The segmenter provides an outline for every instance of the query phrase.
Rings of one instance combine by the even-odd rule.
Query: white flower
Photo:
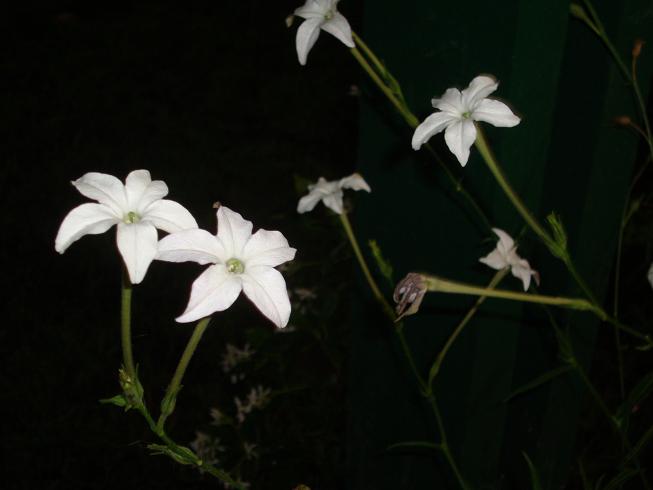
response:
[[[498,83],[494,78],[487,76],[476,76],[468,87],[461,92],[455,88],[449,88],[440,99],[436,98],[432,99],[432,106],[440,111],[429,115],[416,129],[412,139],[412,146],[416,151],[433,136],[445,129],[445,141],[449,149],[457,158],[463,167],[469,159],[470,148],[476,139],[476,129],[474,121],[486,122],[498,127],[513,127],[520,123],[520,118],[515,115],[506,104],[497,100],[485,98],[497,89]]]
[[[233,304],[242,291],[267,318],[280,328],[285,327],[289,319],[291,308],[283,276],[274,267],[294,258],[297,249],[289,247],[287,240],[280,232],[260,229],[252,235],[252,223],[227,207],[221,206],[217,212],[218,229],[217,236],[200,229],[183,231],[169,235],[159,242],[157,259],[172,262],[192,261],[201,264],[212,264],[193,282],[189,303],[184,313],[175,320],[179,322],[191,322],[228,308]]]
[[[340,0],[306,0],[304,6],[296,9],[294,15],[306,19],[298,28],[296,39],[296,48],[300,64],[305,66],[307,58],[309,52],[317,40],[321,29],[333,35],[347,46],[351,48],[355,48],[355,44],[352,38],[351,29],[349,24],[345,17],[336,10],[337,4]]]
[[[55,250],[61,254],[74,242],[85,235],[103,233],[117,223],[117,245],[133,284],[141,283],[157,251],[157,228],[170,233],[198,227],[196,221],[184,207],[173,201],[161,199],[169,193],[166,184],[160,180],[152,181],[148,170],[135,170],[128,175],[124,184],[114,176],[94,172],[88,173],[72,183],[82,195],[99,202],[82,204],[70,211],[61,224],[55,242]]]
[[[506,268],[511,268],[512,275],[517,278],[522,280],[524,291],[527,291],[530,285],[531,276],[535,277],[535,282],[539,284],[539,276],[538,272],[532,269],[527,260],[521,258],[516,252],[516,247],[513,239],[503,230],[496,228],[491,228],[499,238],[495,249],[485,257],[478,260],[494,269],[499,270]]]
[[[200,431],[196,431],[196,437],[189,445],[201,460],[205,463],[215,465],[219,463],[217,452],[225,452],[225,447],[220,444],[220,438],[213,438],[209,435]]]
[[[271,390],[268,388],[264,388],[260,385],[251,389],[245,401],[241,401],[239,397],[235,397],[234,400],[237,410],[237,419],[239,423],[243,423],[247,414],[251,413],[253,409],[262,409],[270,400]]]
[[[327,181],[321,176],[317,183],[308,186],[309,193],[300,199],[297,209],[298,213],[304,213],[312,210],[320,200],[329,208],[338,214],[343,214],[343,189],[363,190],[370,192],[372,191],[360,174],[355,173],[347,177],[343,178],[338,181]]]

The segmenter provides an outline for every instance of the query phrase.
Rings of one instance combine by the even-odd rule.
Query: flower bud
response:
[[[632,56],[635,60],[636,59],[640,56],[644,43],[645,44],[644,40],[643,40],[639,38],[635,40],[632,51]]]

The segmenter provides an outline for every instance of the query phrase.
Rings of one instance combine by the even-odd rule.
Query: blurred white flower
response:
[[[217,452],[224,452],[225,448],[220,443],[220,439],[216,438],[213,438],[209,435],[200,431],[196,431],[196,437],[190,444],[190,446],[200,459],[205,463],[215,465],[219,463]]]
[[[278,327],[285,327],[289,319],[291,308],[284,278],[274,267],[294,258],[297,249],[289,247],[287,239],[279,232],[260,229],[252,235],[252,223],[227,207],[222,206],[217,210],[218,230],[216,236],[200,229],[183,231],[169,235],[159,242],[157,259],[172,262],[192,261],[201,264],[212,264],[193,283],[189,303],[184,313],[175,320],[179,322],[191,322],[229,308],[243,291],[259,310]]]
[[[237,409],[237,419],[239,423],[243,423],[247,414],[251,413],[253,409],[262,409],[270,401],[271,389],[261,387],[260,385],[251,389],[247,396],[246,400],[242,401],[237,397],[233,398]]]
[[[225,424],[223,423],[227,423],[227,418],[219,409],[214,407],[210,409],[211,425],[215,426],[219,426]]]
[[[468,160],[471,147],[475,141],[477,133],[474,121],[486,122],[498,127],[513,127],[520,123],[520,118],[514,114],[505,103],[486,97],[497,89],[498,83],[494,78],[487,76],[477,76],[463,92],[455,88],[448,88],[442,97],[432,99],[432,106],[440,111],[429,115],[416,129],[412,139],[412,146],[416,151],[433,136],[445,129],[445,141],[449,149],[457,158],[461,165],[465,166]]]
[[[258,458],[257,444],[244,441],[243,443],[243,447],[245,454],[245,456],[247,460],[251,460],[257,458]]]
[[[300,65],[306,64],[308,54],[318,39],[321,29],[331,34],[347,46],[351,48],[355,47],[349,23],[344,16],[337,11],[337,4],[340,0],[306,0],[304,6],[296,9],[294,15],[306,20],[298,27],[296,39],[296,48]],[[292,24],[286,20],[286,25]]]
[[[240,364],[250,358],[255,352],[251,347],[249,343],[245,343],[242,350],[232,344],[227,343],[225,352],[223,355],[221,362],[222,369],[224,373],[228,373]]]
[[[343,214],[343,189],[364,190],[371,193],[371,190],[369,186],[360,174],[356,173],[336,181],[327,181],[321,176],[317,183],[308,186],[309,193],[300,199],[297,210],[300,214],[310,211],[321,201],[330,209],[338,214]]]
[[[652,287],[653,287],[653,263],[652,263],[648,271],[647,278],[648,276],[648,280]]]
[[[522,280],[524,291],[527,291],[530,285],[531,275],[539,286],[539,273],[531,268],[527,260],[521,258],[516,252],[516,246],[513,239],[503,230],[496,228],[491,228],[499,238],[495,249],[485,257],[478,260],[494,269],[499,270],[510,267],[513,276]]]
[[[55,250],[62,254],[74,242],[86,235],[103,233],[117,224],[117,245],[133,284],[141,283],[157,251],[157,228],[170,233],[197,228],[197,223],[191,214],[181,205],[173,201],[162,199],[168,192],[168,188],[162,180],[152,181],[148,170],[135,170],[128,175],[124,184],[117,178],[107,174],[92,172],[86,174],[72,183],[82,195],[99,202],[82,204],[69,212],[62,222],[55,240]]]

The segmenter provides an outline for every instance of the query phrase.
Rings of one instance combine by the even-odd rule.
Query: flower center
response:
[[[236,258],[232,258],[228,260],[227,259],[226,265],[227,271],[230,273],[237,274],[241,274],[244,272],[245,268],[244,263],[238,259]]]
[[[127,213],[123,219],[124,222],[128,224],[132,224],[137,223],[140,221],[141,217],[136,213],[132,211],[131,211]]]
[[[333,10],[330,9],[325,13],[324,18],[326,21],[330,20],[334,17],[334,13]]]
[[[463,113],[462,112],[462,117],[465,119],[469,119],[471,116],[471,111],[467,111]]]

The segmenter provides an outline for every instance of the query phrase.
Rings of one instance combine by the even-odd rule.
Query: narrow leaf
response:
[[[504,404],[513,398],[532,390],[553,379],[571,370],[573,368],[567,364],[553,369],[534,379],[528,383],[515,390],[504,399]]]
[[[653,371],[644,376],[630,392],[623,403],[617,410],[615,414],[615,418],[620,426],[624,426],[627,422],[633,410],[653,392]]]
[[[633,477],[638,474],[638,470],[633,468],[626,468],[618,474],[603,487],[603,490],[616,490],[620,489],[625,482],[629,480]]]
[[[540,479],[539,474],[536,468],[529,457],[526,452],[521,452],[526,461],[528,465],[530,473],[531,479],[532,490],[542,490],[541,480]]]

